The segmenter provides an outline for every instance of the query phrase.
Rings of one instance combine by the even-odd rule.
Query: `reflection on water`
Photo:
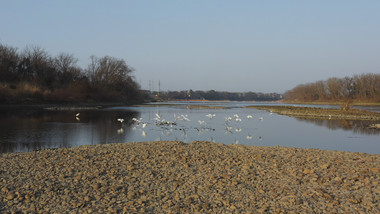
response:
[[[281,146],[363,152],[380,154],[380,145],[379,141],[380,131],[366,128],[369,124],[377,122],[365,121],[313,120],[305,119],[297,119],[290,117],[273,114],[260,110],[240,107],[251,105],[262,105],[263,103],[229,102],[215,102],[207,105],[229,107],[225,109],[206,109],[188,108],[187,105],[206,105],[202,103],[189,102],[172,105],[141,107],[118,107],[99,110],[67,111],[0,111],[0,152],[24,152],[47,148],[64,148],[77,146],[123,142],[169,140],[177,140],[185,142],[191,142],[195,140],[204,140],[227,144],[235,144],[269,146],[277,145]]]
[[[373,121],[353,120],[329,120],[315,119],[311,119],[297,118],[297,120],[305,122],[312,123],[319,126],[326,127],[331,130],[337,130],[339,129],[344,130],[351,131],[354,133],[364,134],[369,135],[378,135],[380,134],[380,130],[376,129],[370,129],[367,127],[375,122]]]
[[[0,152],[22,152],[36,150],[44,148],[64,148],[87,144],[100,144],[112,142],[117,142],[118,138],[117,130],[121,128],[119,123],[115,122],[117,118],[125,118],[129,121],[134,117],[138,117],[138,112],[130,111],[124,111],[120,112],[112,111],[81,111],[78,117],[76,117],[77,112],[55,111],[9,111],[1,113],[0,126]],[[131,121],[123,124],[125,132],[130,131]]]

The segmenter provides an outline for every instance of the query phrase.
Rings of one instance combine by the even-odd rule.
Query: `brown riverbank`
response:
[[[293,104],[301,104],[318,105],[330,105],[343,106],[348,102],[342,102],[344,101],[339,102],[335,102],[329,101],[330,102],[317,101],[309,102],[305,101],[303,102],[299,102],[284,100],[279,101],[282,103]],[[351,106],[380,106],[380,102],[363,102],[358,101],[350,103]]]
[[[332,108],[319,108],[307,107],[285,106],[247,106],[247,108],[253,108],[270,111],[271,112],[280,114],[290,116],[302,118],[335,119],[364,120],[380,120],[380,113],[356,109],[352,109],[344,110],[337,108],[336,109]]]
[[[43,213],[102,213],[250,213],[380,213],[380,155],[331,151],[277,147],[263,147],[219,144],[208,142],[195,142],[188,144],[177,142],[146,142],[85,146],[69,149],[56,149],[25,153],[0,154],[0,212],[5,213],[20,211]]]

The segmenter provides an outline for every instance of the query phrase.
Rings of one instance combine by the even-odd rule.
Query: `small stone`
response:
[[[327,193],[323,193],[323,197],[324,197],[331,200],[332,198],[333,200],[333,197]]]
[[[302,172],[305,174],[313,174],[314,172],[314,171],[310,169],[306,169]]]
[[[329,168],[329,164],[323,164],[323,166],[322,164],[320,168],[323,169],[328,169]]]
[[[209,207],[210,208],[208,203],[202,203],[201,206],[203,209],[207,211],[208,209],[209,211]]]
[[[100,183],[96,183],[92,185],[93,188],[97,190],[98,189],[102,186],[101,185]]]
[[[135,203],[132,201],[127,201],[129,202],[125,203],[125,206],[131,206]]]
[[[96,194],[95,197],[96,200],[101,200],[102,198],[103,197],[99,194]]]
[[[7,193],[9,190],[5,187],[4,186],[1,190],[2,193]]]
[[[129,191],[127,194],[127,199],[129,200],[133,200],[135,195],[136,194],[132,191]]]
[[[15,194],[11,193],[7,195],[7,199],[9,200],[13,200],[15,198]]]
[[[351,202],[354,204],[356,204],[360,203],[360,200],[359,199],[351,198],[350,201]]]

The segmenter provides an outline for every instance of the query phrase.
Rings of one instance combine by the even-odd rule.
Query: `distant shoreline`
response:
[[[308,105],[335,105],[339,106],[343,103],[336,102],[289,102],[284,100],[272,101],[244,101],[222,100],[183,100],[180,99],[176,100],[172,100],[151,102],[147,102],[139,104],[132,104],[108,102],[86,103],[29,103],[31,104],[24,103],[4,104],[0,104],[0,109],[12,110],[22,110],[26,109],[37,110],[72,110],[99,109],[108,107],[119,106],[146,106],[147,104],[160,105],[166,102],[197,102],[208,103],[229,102],[256,103],[276,103]],[[353,103],[352,106],[379,106],[380,108],[380,103]]]

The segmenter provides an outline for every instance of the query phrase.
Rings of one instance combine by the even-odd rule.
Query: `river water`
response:
[[[47,148],[67,148],[76,146],[138,141],[179,140],[187,143],[196,140],[204,140],[227,144],[234,144],[268,146],[280,146],[304,148],[317,148],[327,150],[334,150],[380,154],[380,131],[366,128],[369,124],[380,122],[378,121],[316,120],[298,119],[291,117],[274,114],[261,110],[246,108],[242,107],[253,105],[284,105],[279,103],[236,102],[171,102],[161,106],[153,105],[141,107],[115,107],[98,110],[64,111],[34,111],[30,110],[1,112],[0,125],[0,152],[24,152]],[[226,107],[226,109],[190,108],[195,105]],[[379,111],[379,108],[372,108],[373,111]],[[336,107],[334,106],[317,106],[321,107]],[[125,119],[122,123],[117,119]]]

